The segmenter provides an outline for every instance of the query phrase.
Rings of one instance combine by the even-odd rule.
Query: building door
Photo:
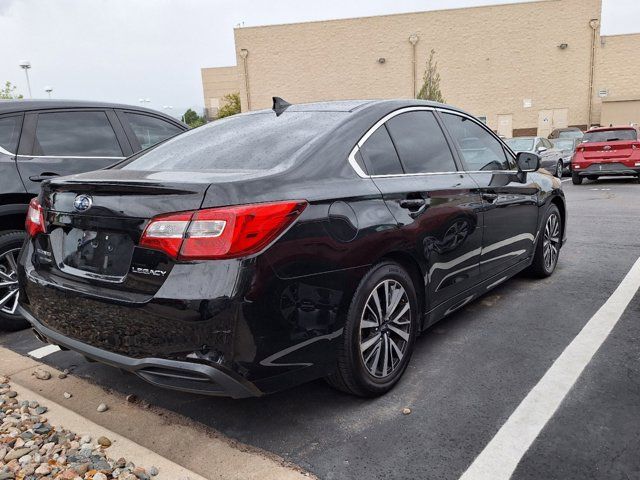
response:
[[[497,131],[498,135],[504,137],[508,138],[512,138],[513,134],[513,114],[505,114],[503,115],[498,115],[498,126]]]
[[[566,128],[568,125],[568,108],[563,108],[561,109],[555,109],[541,110],[539,111],[538,126],[538,131],[537,135],[540,137],[547,137],[555,128]]]

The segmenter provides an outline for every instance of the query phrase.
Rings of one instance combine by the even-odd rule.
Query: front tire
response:
[[[539,235],[535,250],[534,257],[530,270],[536,277],[543,278],[552,275],[556,268],[559,257],[562,240],[562,219],[558,207],[552,204],[547,211],[542,230]]]
[[[361,281],[351,302],[337,358],[337,367],[334,373],[327,378],[328,383],[335,388],[354,395],[365,397],[373,397],[381,395],[392,389],[404,373],[412,353],[419,324],[419,311],[417,297],[411,276],[404,268],[395,262],[385,261],[372,267]]]
[[[17,311],[19,293],[17,289],[17,262],[18,254],[25,238],[25,232],[21,231],[4,231],[0,233],[0,330],[14,331],[26,328],[30,325]]]
[[[574,172],[572,174],[572,183],[575,185],[581,185],[583,180],[583,177]]]

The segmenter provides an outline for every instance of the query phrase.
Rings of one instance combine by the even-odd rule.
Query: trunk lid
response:
[[[587,160],[596,159],[604,161],[624,159],[630,157],[633,152],[634,148],[637,148],[638,142],[629,140],[623,140],[619,141],[586,143],[577,148],[582,151],[583,157]]]
[[[41,245],[37,253],[53,273],[60,273],[78,280],[106,282],[114,288],[123,287],[128,276],[144,281],[138,286],[144,291],[153,292],[159,287],[171,268],[171,262],[164,254],[136,247],[149,219],[156,215],[168,212],[195,210],[199,208],[210,184],[209,179],[173,172],[156,173],[115,170],[106,170],[57,179],[43,185],[42,202],[48,236],[46,244]]]

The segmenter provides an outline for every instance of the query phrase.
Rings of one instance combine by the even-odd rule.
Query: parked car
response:
[[[562,151],[554,147],[552,143],[547,139],[543,137],[517,137],[511,139],[505,140],[506,144],[515,152],[532,152],[538,154],[541,158],[541,167],[560,178],[562,174],[564,167],[562,155]]]
[[[168,116],[152,110],[124,105],[79,101],[45,100],[10,100],[0,102],[0,330],[24,328],[29,324],[17,313],[18,295],[15,265],[18,252],[24,239],[24,222],[30,200],[39,193],[41,181],[50,178],[104,168],[130,155],[186,130],[187,126]]]
[[[581,139],[575,138],[574,139],[568,138],[558,138],[550,140],[553,145],[555,149],[560,150],[560,152],[563,164],[563,173],[571,174],[571,160],[577,146],[581,141]]]
[[[19,256],[20,310],[44,340],[136,374],[155,385],[185,391],[236,397],[257,396],[325,376],[333,386],[355,395],[373,396],[385,393],[399,380],[408,364],[417,334],[527,267],[541,278],[553,274],[565,236],[566,208],[560,180],[538,170],[539,156],[525,151],[515,156],[492,131],[473,117],[452,107],[418,100],[335,102],[289,106],[276,98],[274,109],[233,116],[188,132],[105,170],[44,181],[40,196],[31,202],[28,218],[29,238]]]
[[[592,129],[585,134],[583,140],[576,148],[572,161],[572,184],[580,185],[585,177],[591,180],[596,180],[601,176],[636,176],[640,182],[640,143],[638,139],[638,132],[634,127],[624,126],[617,127],[605,127]]]
[[[553,130],[548,137],[550,139],[557,139],[561,138],[572,139],[582,139],[584,132],[576,127],[567,127],[565,128],[561,128]]]

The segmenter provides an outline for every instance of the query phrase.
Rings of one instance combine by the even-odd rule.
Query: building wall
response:
[[[326,100],[365,98],[411,98],[414,94],[413,46],[408,38],[412,35],[419,37],[415,49],[415,89],[420,88],[425,67],[431,49],[435,49],[442,91],[447,102],[460,107],[479,117],[484,117],[491,128],[516,135],[542,133],[556,126],[577,125],[585,127],[589,121],[590,69],[594,35],[589,21],[600,18],[601,0],[543,0],[523,3],[294,24],[241,28],[235,30],[237,91],[241,92],[242,110],[270,108],[272,96],[280,96],[293,103]],[[612,92],[640,93],[640,62],[629,61],[640,48],[640,35],[605,37],[602,44],[597,27],[594,54],[594,79],[592,103],[592,123],[599,124],[602,101],[597,92],[605,86]]]
[[[600,39],[595,83],[596,93],[603,91],[607,96],[596,102],[596,111],[599,115],[602,106],[602,113],[601,124],[606,125],[613,123],[640,123],[640,77],[640,61],[638,61],[640,50],[640,34],[604,36]]]
[[[210,119],[215,117],[225,95],[232,93],[239,92],[239,83],[238,70],[236,66],[230,66],[228,67],[202,68],[201,72],[206,116]]]

